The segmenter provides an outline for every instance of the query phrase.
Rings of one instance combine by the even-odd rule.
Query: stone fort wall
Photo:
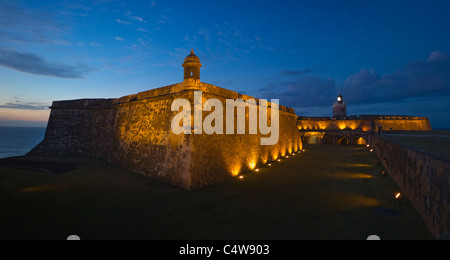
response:
[[[430,131],[432,130],[429,119],[424,117],[398,116],[351,116],[344,119],[334,119],[326,117],[319,118],[311,117],[299,117],[297,123],[299,131],[300,130],[357,130],[367,132],[377,132],[381,129],[385,130],[404,131]]]
[[[386,140],[379,136],[373,135],[370,139],[370,146],[375,147],[375,151],[389,173],[402,191],[412,203],[436,238],[448,239],[450,234],[450,162],[410,147],[391,141]]]
[[[187,99],[194,105],[194,91],[203,91],[203,100],[214,98],[222,101],[224,108],[226,99],[240,99],[247,100],[251,97],[194,80],[185,80],[185,82],[116,99],[100,99],[53,102],[49,123],[44,141],[29,153],[29,155],[51,156],[82,156],[103,158],[119,166],[147,177],[171,184],[187,190],[194,190],[218,183],[292,152],[302,149],[302,144],[296,121],[297,117],[293,109],[280,106],[280,136],[278,144],[271,146],[260,146],[261,135],[216,135],[198,134],[186,135],[175,135],[171,130],[171,121],[178,112],[171,112],[172,102],[177,99]],[[208,112],[203,112],[203,118],[207,116]]]

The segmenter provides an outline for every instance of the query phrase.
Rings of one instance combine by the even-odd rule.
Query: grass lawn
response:
[[[450,132],[444,131],[436,131],[432,132],[428,132],[422,133],[423,137],[419,135],[412,136],[392,135],[383,135],[383,138],[393,141],[415,148],[419,149],[428,153],[436,155],[436,156],[450,161]]]
[[[249,173],[244,179],[234,178],[222,184],[194,192],[188,192],[149,180],[99,160],[84,160],[85,167],[60,175],[56,175],[21,169],[0,168],[0,239],[64,239],[73,234],[85,239],[198,239],[202,240],[219,239],[235,240],[250,239],[260,240],[301,239],[353,239],[364,240],[370,235],[377,235],[384,239],[433,239],[416,212],[407,200],[400,204],[393,197],[399,190],[390,178],[381,177],[382,166],[377,166],[378,159],[363,147],[318,145],[306,147],[306,152],[261,169],[258,173]],[[378,207],[393,209],[399,212],[399,216],[384,216],[374,213]],[[64,159],[76,161],[80,159]]]

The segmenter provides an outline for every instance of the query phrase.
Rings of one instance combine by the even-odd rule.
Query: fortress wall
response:
[[[194,189],[206,186],[209,183],[217,183],[229,178],[264,165],[271,161],[287,155],[295,151],[302,149],[302,144],[300,134],[296,126],[296,115],[289,108],[281,107],[279,112],[280,118],[280,129],[279,140],[277,144],[272,146],[261,146],[261,138],[268,137],[260,134],[259,130],[257,135],[241,135],[237,134],[231,135],[208,135],[204,133],[200,135],[193,135],[192,159],[191,163],[192,175],[192,185]],[[252,98],[235,92],[225,92],[210,86],[204,85],[208,88],[203,88],[203,103],[208,99],[215,99],[220,100],[224,108],[224,133],[226,124],[225,119],[226,103],[226,99],[234,99],[239,98],[245,100]],[[246,114],[246,132],[248,133],[249,125],[249,112],[247,109]],[[210,113],[203,114],[203,120]],[[270,107],[268,113],[269,117],[272,110]],[[234,119],[237,123],[237,114],[235,114]]]
[[[120,99],[124,102],[118,105],[116,120],[116,133],[110,161],[118,165],[131,170],[139,174],[152,178],[189,190],[194,190],[222,182],[229,178],[266,163],[270,160],[283,156],[290,152],[296,151],[302,147],[299,133],[296,126],[296,116],[291,109],[280,107],[280,133],[279,144],[272,146],[260,146],[261,135],[227,135],[209,134],[175,135],[171,130],[171,120],[180,112],[171,112],[171,105],[175,99],[187,99],[194,109],[194,91],[202,91],[202,106],[207,99],[219,99],[224,107],[224,133],[226,133],[226,99],[242,99],[247,100],[251,97],[204,83],[190,81],[189,85],[179,84],[160,89],[140,93],[136,96]],[[203,112],[203,121],[208,115],[212,112]],[[248,129],[248,110],[246,125]]]
[[[297,124],[299,130],[341,130],[348,129],[355,130],[372,131],[375,127],[373,121],[367,120],[298,120]]]
[[[108,160],[115,164],[144,176],[177,186],[182,188],[189,189],[190,185],[190,165],[192,141],[192,136],[188,135],[175,135],[171,130],[171,120],[179,112],[172,112],[171,109],[172,102],[176,99],[186,99],[190,97],[190,92],[182,92],[174,94],[159,96],[160,91],[139,93],[137,100],[126,102],[118,105],[114,128],[115,130],[112,136],[113,144]]]
[[[324,119],[317,120],[313,118],[309,119],[305,118],[301,118],[297,121],[298,129],[301,130],[342,130],[346,129],[368,131],[377,131],[381,125],[383,130],[406,131],[431,131],[432,129],[429,121],[427,118],[407,117],[386,117],[376,116],[378,117],[364,119],[350,120],[322,120]]]
[[[82,100],[54,102],[45,139],[29,155],[83,156],[103,158],[116,165],[145,176],[188,190],[194,190],[218,183],[277,158],[302,148],[300,137],[296,123],[297,117],[292,109],[280,106],[280,131],[279,144],[272,146],[260,146],[261,135],[224,135],[208,135],[204,133],[200,135],[175,135],[171,130],[172,119],[180,112],[171,112],[172,102],[177,99],[187,99],[194,108],[194,91],[203,90],[203,103],[210,98],[218,99],[223,103],[225,121],[226,99],[242,99],[247,100],[251,97],[197,81],[186,81],[182,83],[112,100]],[[203,120],[210,113],[204,111]],[[246,124],[248,125],[248,111]],[[226,122],[223,122],[225,131]]]
[[[435,157],[426,153],[382,138],[374,135],[371,139],[371,146],[376,147],[375,151],[394,180],[403,192],[408,198],[422,217],[428,227],[437,238],[450,233],[450,162]]]
[[[114,131],[113,126],[115,115],[114,103],[118,101],[114,99],[94,99],[91,100],[57,101],[53,102],[52,109],[45,136],[44,141],[31,151],[29,155],[75,156],[106,157],[111,147],[110,137]]]
[[[425,118],[413,118],[409,119],[384,119],[374,120],[375,124],[375,125],[379,125],[383,127],[383,130],[389,130],[391,129],[395,131],[431,131],[432,129],[430,124],[429,119]]]

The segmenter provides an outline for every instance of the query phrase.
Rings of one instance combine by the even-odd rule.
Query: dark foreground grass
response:
[[[248,239],[262,240],[297,239],[365,239],[370,235],[377,235],[384,239],[433,239],[412,206],[406,201],[400,204],[393,199],[399,189],[389,177],[381,177],[382,166],[377,166],[377,158],[364,148],[352,146],[307,146],[307,152],[276,163],[271,167],[262,168],[259,173],[249,173],[243,180],[235,178],[225,183],[194,192],[188,192],[154,182],[97,160],[85,161],[86,167],[58,176],[32,171],[0,168],[0,239],[64,239],[73,233],[84,239],[219,239],[235,240]],[[374,209],[379,207],[394,209],[401,214],[396,217],[376,215]]]

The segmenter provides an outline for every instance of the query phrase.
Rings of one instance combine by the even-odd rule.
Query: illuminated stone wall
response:
[[[376,147],[375,151],[393,179],[412,203],[436,238],[443,236],[449,237],[450,231],[450,162],[444,160],[395,142],[389,141],[378,136],[373,136],[370,141],[371,147]]]
[[[160,181],[184,188],[189,189],[190,175],[190,159],[192,143],[192,136],[175,135],[171,131],[171,119],[176,113],[171,111],[172,102],[176,99],[181,98],[186,98],[189,94],[185,92],[180,92],[168,95],[165,91],[172,90],[177,91],[170,86],[166,89],[159,89],[121,98],[119,104],[116,105],[117,111],[114,126],[114,135],[111,137],[112,147],[111,151],[107,158],[110,162],[144,176],[156,179]]]
[[[340,130],[338,131],[300,131],[301,138],[303,143],[314,144],[331,144],[338,145],[342,144],[355,145],[367,145],[368,141],[373,134],[369,132],[353,131]]]
[[[192,79],[188,79],[181,83],[124,97],[119,99],[103,100],[86,100],[54,102],[45,140],[32,151],[29,155],[86,156],[103,158],[117,165],[142,175],[189,190],[193,190],[222,182],[228,178],[233,177],[292,152],[303,148],[296,122],[297,117],[293,109],[280,106],[280,136],[278,144],[271,146],[260,146],[262,136],[246,134],[242,135],[209,135],[205,134],[175,135],[171,130],[171,120],[180,112],[172,112],[171,107],[174,100],[179,99],[189,100],[193,108],[194,102],[194,92],[198,90],[203,91],[203,100],[214,98],[220,100],[225,108],[225,99],[240,99],[247,100],[252,98]],[[210,112],[203,112],[204,119]]]
[[[280,134],[278,144],[273,146],[261,146],[260,143],[263,135],[259,134],[255,135],[205,135],[193,135],[193,145],[191,166],[194,171],[193,176],[193,186],[204,186],[203,182],[210,176],[213,179],[207,182],[221,181],[231,176],[236,176],[248,170],[254,169],[280,157],[302,149],[301,138],[296,126],[296,116],[293,110],[285,107],[280,107]],[[251,97],[215,87],[211,85],[202,84],[203,99],[218,99],[225,105],[225,99],[242,99],[246,101]],[[209,171],[213,169],[214,174],[208,174],[204,171]],[[248,132],[248,110],[246,113]],[[235,123],[237,116],[235,113]],[[270,114],[271,108],[268,109]]]
[[[346,130],[372,131],[377,132],[381,126],[383,130],[406,131],[431,131],[432,129],[428,118],[418,117],[392,116],[361,116],[357,119],[341,120],[332,120],[329,118],[309,118],[305,117],[301,118],[297,121],[298,129],[301,130]]]

